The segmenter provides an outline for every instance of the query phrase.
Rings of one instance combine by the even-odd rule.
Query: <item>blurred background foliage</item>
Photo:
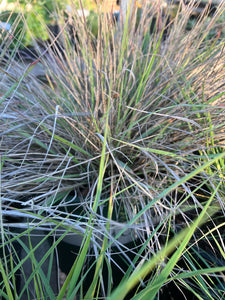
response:
[[[32,45],[37,41],[46,41],[49,37],[48,27],[51,26],[58,25],[69,19],[70,13],[76,9],[82,9],[80,8],[88,9],[89,13],[86,17],[87,25],[94,36],[97,37],[98,33],[98,23],[99,1],[95,0],[74,0],[76,1],[66,0],[61,1],[59,0],[18,0],[16,5],[13,6],[13,10],[9,9],[0,12],[0,21],[11,24],[11,33],[14,37],[14,43],[19,40],[19,47],[23,48],[27,46]],[[221,16],[218,20],[216,27],[211,30],[208,37],[219,35],[223,35],[225,30],[224,27],[224,21],[225,17]],[[165,13],[174,19],[180,6],[176,4],[177,5],[171,5]],[[189,20],[186,29],[189,30],[198,22],[198,16],[192,16]],[[117,3],[109,0],[109,4],[105,4],[110,12],[114,11],[113,5]],[[204,10],[205,6],[204,1],[200,1],[201,5],[196,9]],[[2,40],[7,33],[3,29],[3,33],[0,32],[0,39]],[[59,16],[63,10],[65,20],[60,20]],[[5,1],[9,4],[15,3],[14,0]],[[11,43],[11,48],[15,48],[16,44]],[[139,13],[141,14],[141,9],[138,9]],[[140,21],[140,16],[136,19]],[[211,16],[209,16],[209,21],[210,23]],[[116,9],[120,9],[118,5]]]
[[[58,18],[59,14],[58,11],[64,11],[65,17],[67,19],[70,8],[70,2],[72,1],[66,0],[62,1],[58,0],[36,0],[32,1],[24,0],[19,0],[17,5],[14,7],[13,11],[9,10],[5,10],[0,13],[0,21],[2,22],[9,23],[13,32],[14,40],[20,40],[20,48],[22,48],[33,44],[33,38],[44,41],[49,39],[48,26],[58,24],[59,20]],[[96,2],[92,0],[86,0],[81,2],[83,7],[90,10],[90,14],[88,18],[88,22],[93,28],[93,32],[96,36],[97,32],[96,26],[92,25],[97,23],[97,14],[93,11],[97,6]],[[80,1],[73,1],[73,7],[80,9]],[[16,2],[13,0],[8,0],[8,4]]]

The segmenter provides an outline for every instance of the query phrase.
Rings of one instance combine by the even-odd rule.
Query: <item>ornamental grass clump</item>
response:
[[[36,49],[37,54],[29,64],[21,58],[16,60],[8,50],[1,59],[1,105],[0,109],[1,143],[1,226],[3,250],[17,240],[24,249],[23,234],[31,236],[33,230],[47,231],[49,236],[54,236],[55,242],[49,249],[40,263],[34,259],[34,247],[30,242],[30,249],[26,249],[27,255],[36,266],[20,295],[29,287],[29,282],[36,277],[35,296],[53,297],[54,291],[47,288],[45,275],[39,270],[44,261],[49,259],[49,276],[56,246],[70,235],[82,241],[80,251],[57,298],[62,299],[66,292],[69,300],[78,295],[83,299],[92,299],[107,296],[111,299],[122,299],[134,288],[134,299],[153,299],[163,297],[168,286],[175,284],[185,296],[186,291],[200,299],[220,299],[224,282],[218,274],[216,283],[213,276],[224,270],[224,138],[225,121],[224,112],[224,41],[219,34],[208,38],[209,31],[216,28],[217,21],[225,11],[225,7],[222,2],[210,22],[205,10],[190,31],[186,30],[192,6],[181,6],[173,20],[156,6],[144,6],[140,20],[136,22],[137,10],[135,10],[132,19],[116,24],[112,16],[99,13],[97,39],[92,33],[84,15],[80,17],[74,9],[66,20],[60,14],[59,21],[60,32],[55,38],[49,33],[49,43]],[[119,265],[122,280],[118,288],[112,293],[115,279],[112,273],[112,265],[117,263],[113,252],[119,253],[127,265],[126,269]],[[85,269],[88,255],[94,250],[93,277],[86,290],[82,288],[89,269]],[[15,270],[12,260],[3,276],[2,285],[7,276],[14,287],[15,272],[23,267],[23,261],[17,256],[18,265]],[[2,286],[2,295],[11,295],[10,286]],[[25,232],[16,230],[15,215]],[[108,280],[104,283],[103,264],[107,271]],[[128,242],[138,246],[136,250],[129,249]],[[5,269],[8,261],[2,261]],[[216,257],[220,264],[214,262]],[[41,71],[41,76],[35,76]]]

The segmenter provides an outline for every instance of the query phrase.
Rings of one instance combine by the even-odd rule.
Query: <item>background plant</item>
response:
[[[11,48],[16,48],[15,42],[20,40],[20,47],[23,48],[27,46],[33,45],[37,40],[42,41],[48,40],[49,37],[48,26],[52,25],[53,26],[58,23],[58,18],[59,16],[58,11],[63,11],[67,18],[71,8],[69,5],[71,1],[51,1],[53,0],[39,1],[40,0],[35,1],[19,0],[15,6],[14,11],[5,11],[1,12],[0,17],[0,22],[6,22],[12,25],[11,32],[14,36],[14,41],[12,41],[13,45],[11,45]],[[93,21],[94,15],[93,9],[96,9],[97,5],[92,1],[82,1],[83,8],[87,8],[92,11],[89,23]],[[71,4],[74,9],[79,9],[79,1],[77,0]],[[8,3],[13,3],[16,1],[8,0]],[[67,22],[69,20],[64,20]]]

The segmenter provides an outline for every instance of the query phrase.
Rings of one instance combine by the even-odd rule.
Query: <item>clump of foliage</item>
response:
[[[2,154],[1,173],[2,215],[30,218],[25,233],[32,234],[32,226],[39,228],[50,226],[49,235],[56,235],[56,241],[45,256],[51,255],[58,243],[69,234],[83,236],[82,247],[60,292],[57,299],[62,299],[68,287],[67,297],[73,299],[79,292],[81,299],[99,299],[103,296],[112,299],[122,299],[134,288],[133,299],[155,299],[172,282],[182,290],[203,299],[221,299],[223,282],[219,274],[224,271],[224,155],[224,130],[225,126],[224,107],[224,43],[215,36],[205,38],[217,24],[218,16],[225,12],[225,7],[222,3],[210,21],[204,16],[186,33],[186,28],[191,10],[179,11],[169,25],[168,16],[164,16],[157,6],[145,7],[139,23],[135,22],[136,10],[132,22],[127,21],[116,28],[109,15],[99,15],[97,39],[90,31],[85,18],[80,19],[75,9],[72,13],[73,36],[62,30],[61,39],[62,47],[48,47],[23,71],[18,61],[1,59],[7,68],[1,70],[1,102],[0,121],[2,142],[0,148]],[[129,266],[124,272],[121,284],[113,291],[112,265],[114,261],[112,246]],[[86,291],[81,288],[87,274],[83,271],[92,248],[95,256],[93,280]],[[2,230],[3,247],[22,237],[13,232],[2,217]],[[135,244],[138,240],[139,246],[131,259],[127,253],[129,247],[121,242],[122,235],[131,232]],[[39,62],[43,65],[45,82],[41,81],[31,73]],[[13,286],[15,269],[11,267],[2,281],[2,287],[8,277]],[[105,262],[109,277],[104,290],[102,269]],[[40,276],[39,281],[46,285],[45,277],[35,269],[32,276]],[[10,295],[10,289],[7,285],[2,291],[3,295]],[[52,296],[52,290],[45,289],[46,296]],[[58,228],[64,228],[58,240]],[[52,37],[51,46],[56,42]],[[3,261],[6,269],[8,261]],[[22,268],[22,261],[17,268]]]
[[[78,0],[71,4],[71,8],[69,5],[70,1],[54,1],[50,0],[44,1],[35,1],[19,0],[16,7],[14,12],[10,11],[3,11],[0,15],[0,22],[6,22],[12,25],[11,33],[13,33],[14,37],[14,41],[11,45],[11,48],[15,48],[15,43],[19,41],[21,48],[31,45],[35,44],[35,40],[44,41],[48,40],[49,36],[48,27],[49,25],[53,25],[58,23],[59,11],[63,11],[65,15],[64,18],[67,18],[72,6],[73,9],[79,9],[80,5]],[[88,21],[91,25],[93,29],[93,33],[97,35],[96,30],[97,26],[93,24],[93,20],[96,20],[96,16],[92,9],[96,9],[97,5],[92,2],[94,1],[82,1],[83,8],[88,8],[91,12]],[[14,0],[8,0],[9,3],[14,3]],[[68,19],[66,21],[68,24]],[[6,35],[6,32],[3,34]]]
[[[36,36],[36,39],[40,39],[44,40],[48,39],[47,25],[55,21],[56,14],[54,14],[55,6],[53,8],[53,1],[34,1],[32,2],[24,0],[20,0],[16,7],[15,12],[5,11],[1,13],[0,18],[2,22],[7,22],[13,26],[12,31],[15,37],[21,42],[21,46],[26,46],[32,44],[32,36]],[[59,9],[65,9],[65,3],[59,1],[58,5]],[[14,24],[17,19],[20,24]],[[15,1],[8,1],[9,3]],[[18,37],[19,34],[22,37]]]

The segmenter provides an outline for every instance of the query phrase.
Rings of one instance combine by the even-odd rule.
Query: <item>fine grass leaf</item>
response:
[[[11,289],[7,275],[5,272],[4,266],[3,265],[1,259],[0,260],[0,266],[1,274],[3,278],[3,281],[6,289],[7,297],[5,297],[9,300],[14,300],[14,299]]]

